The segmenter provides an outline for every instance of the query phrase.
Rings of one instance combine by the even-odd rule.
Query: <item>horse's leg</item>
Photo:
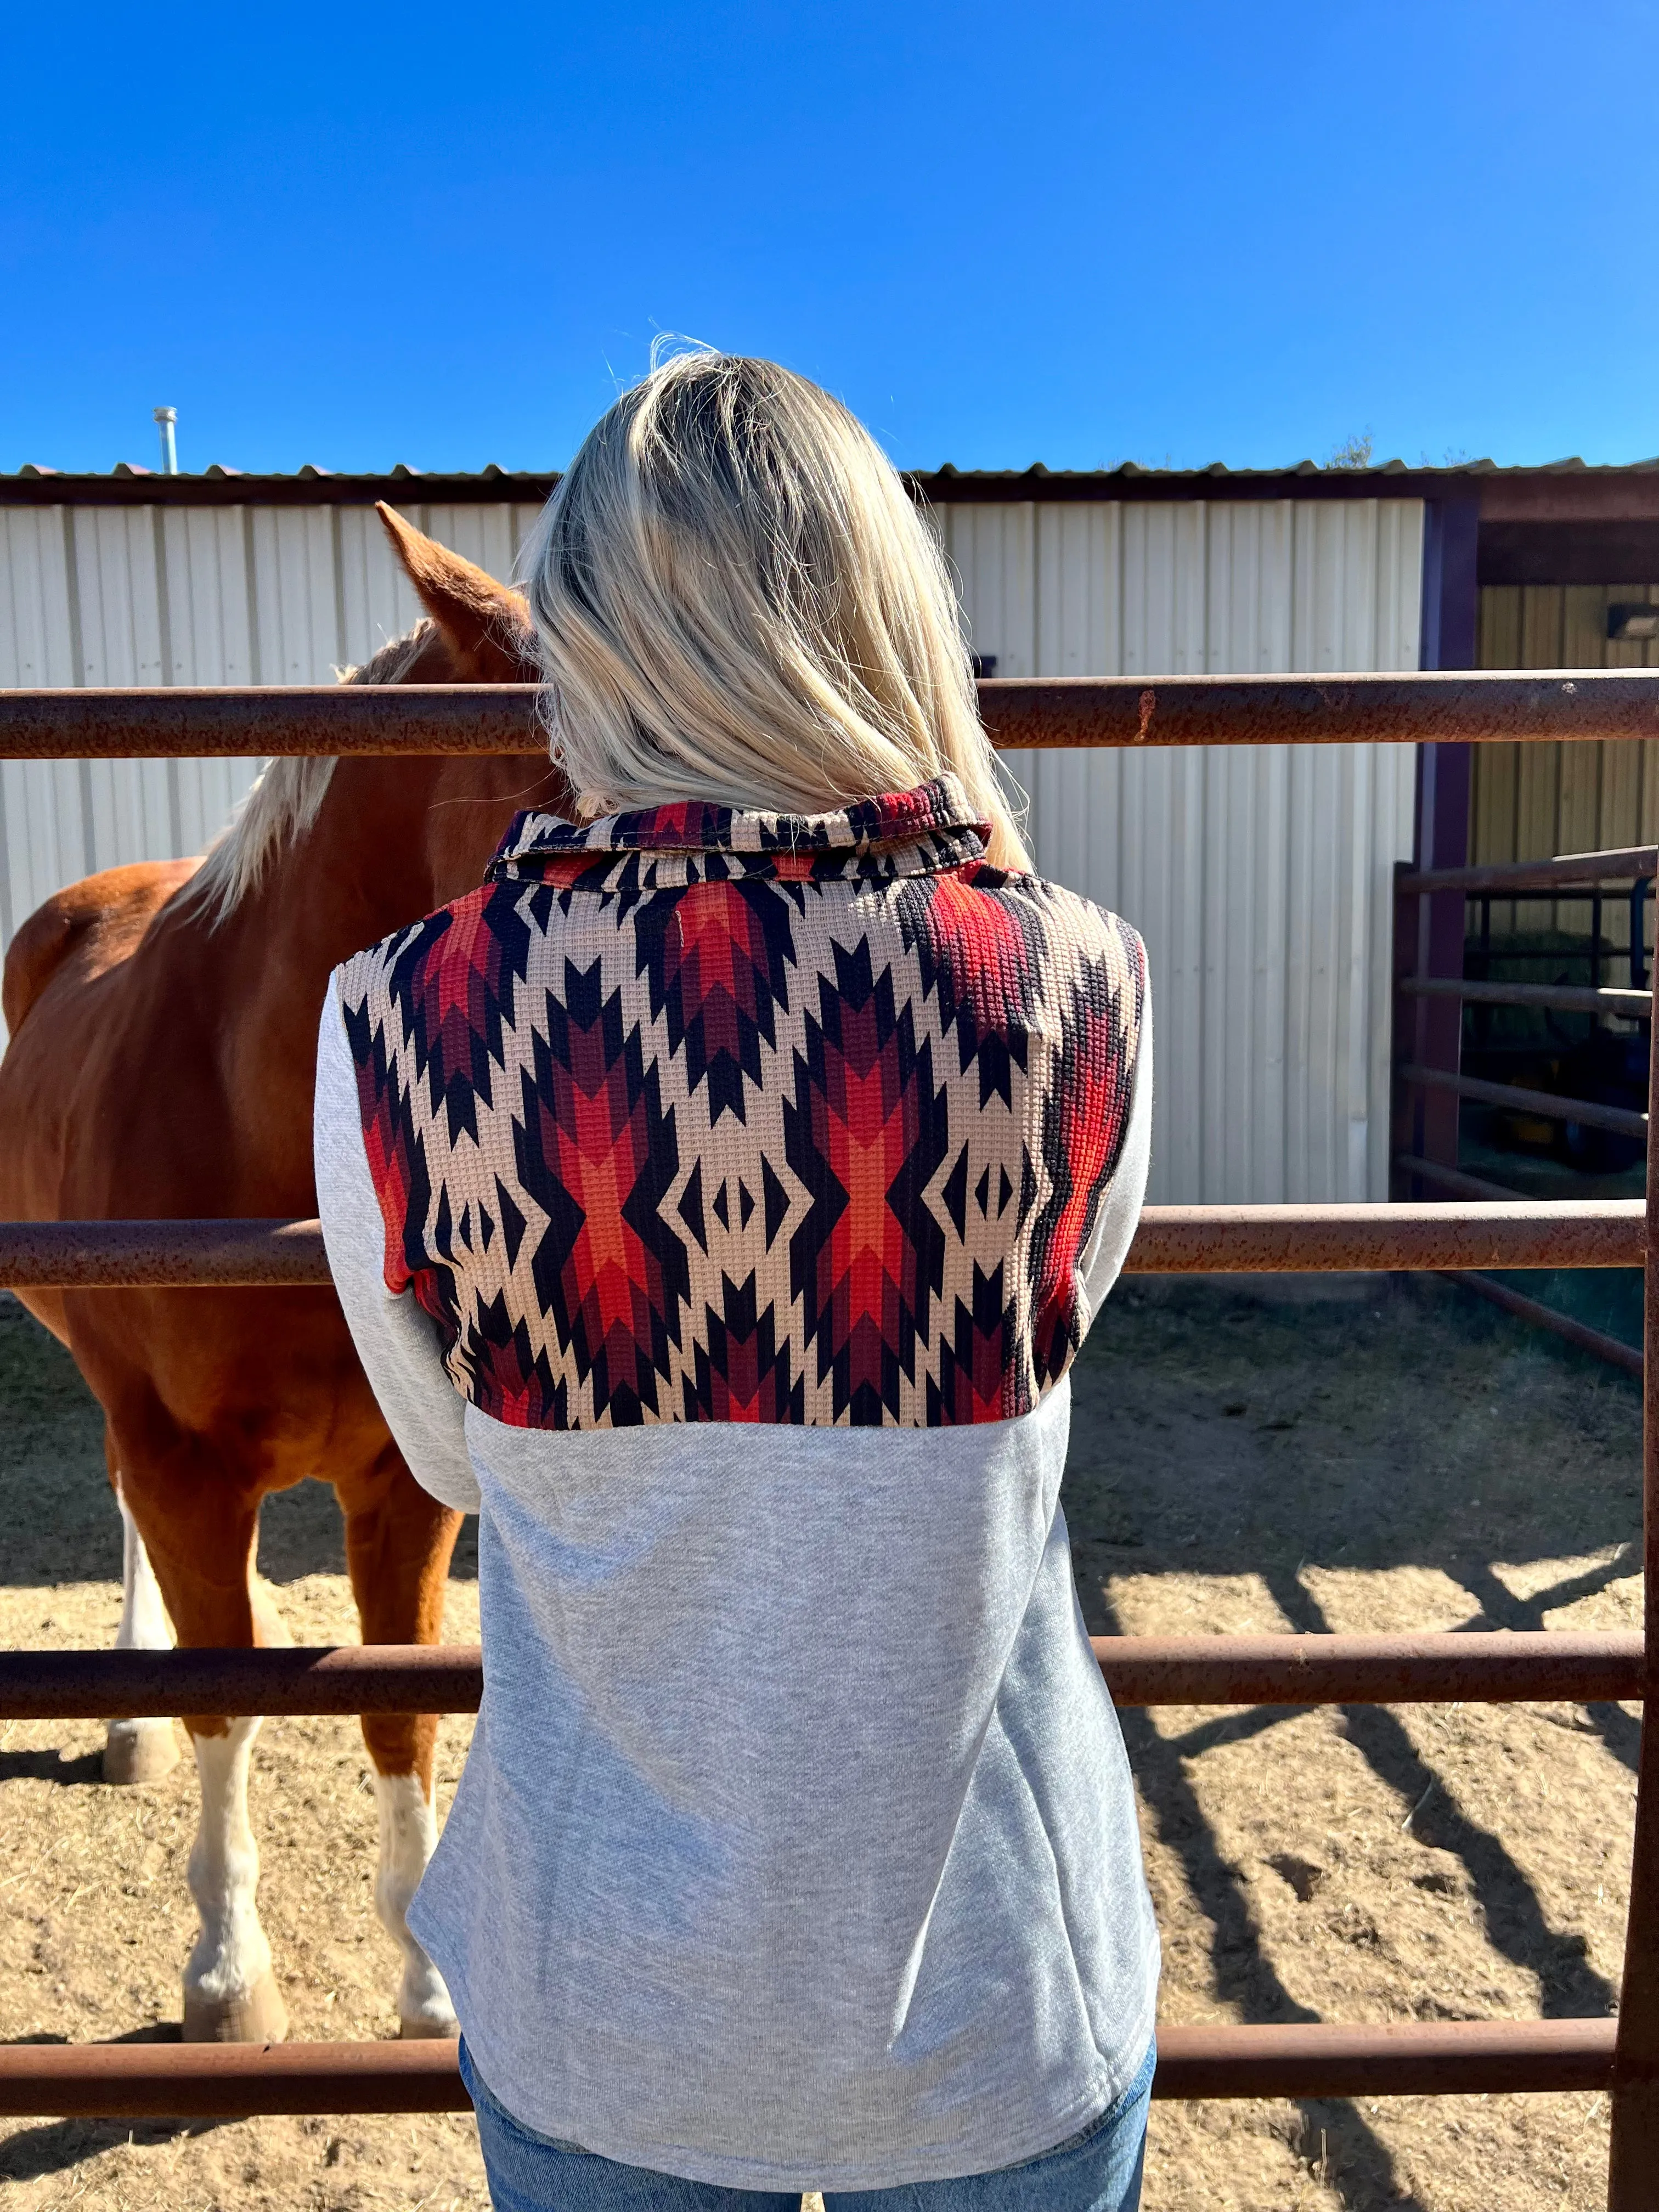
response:
[[[119,1472],[110,1448],[110,1472],[122,1518],[124,1547],[123,1608],[116,1640],[116,1650],[164,1650],[173,1647],[173,1634],[152,1565],[131,1512],[123,1495]],[[114,1785],[156,1782],[172,1771],[180,1758],[173,1723],[167,1717],[123,1718],[109,1723],[102,1765],[103,1780]]]
[[[258,1913],[258,1851],[248,1819],[247,1789],[251,1751],[262,1723],[258,1717],[191,1717],[188,1719],[201,1789],[200,1822],[186,1872],[201,1928],[184,1973],[183,2035],[186,2041],[276,2041],[287,2033],[287,2012],[272,1971],[270,1950]],[[259,1498],[252,1489],[239,1489],[198,1439],[179,1437],[166,1453],[145,1462],[128,1449],[121,1453],[127,1499],[143,1539],[181,1647],[244,1648],[270,1641],[251,1586]]]
[[[436,1643],[441,1632],[445,1583],[462,1516],[438,1504],[416,1483],[399,1457],[389,1448],[367,1478],[336,1483],[345,1517],[348,1565],[365,1643]],[[375,1894],[378,1915],[404,1954],[398,2001],[401,2033],[406,2037],[442,2037],[457,2033],[456,2020],[443,1979],[407,1926],[406,1911],[432,1855],[437,1837],[433,1786],[436,1716],[365,1715],[361,1724],[374,1766],[380,1822],[380,1852]]]

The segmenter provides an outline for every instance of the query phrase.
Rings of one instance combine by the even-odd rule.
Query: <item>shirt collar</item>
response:
[[[990,826],[977,816],[958,777],[948,773],[907,791],[881,794],[829,812],[799,816],[737,810],[700,802],[686,802],[623,812],[580,825],[544,812],[522,812],[514,818],[498,851],[497,863],[507,865],[565,855],[635,852],[847,854],[850,858],[946,836],[964,859],[983,856]]]

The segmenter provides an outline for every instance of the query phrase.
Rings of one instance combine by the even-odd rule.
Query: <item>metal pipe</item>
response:
[[[1092,1646],[1115,1703],[1125,1705],[1261,1705],[1621,1701],[1636,1696],[1642,1681],[1642,1640],[1635,1632],[1528,1632],[1348,1635],[1192,1636],[1092,1638]]]
[[[1407,1634],[1403,1635],[1097,1638],[1091,1645],[1116,1702],[1127,1705],[1362,1704],[1624,1700],[1640,1695],[1642,1639],[1633,1631]],[[167,1713],[185,1717],[477,1711],[483,1681],[477,1647],[380,1645],[282,1649],[0,1651],[0,1719],[117,1718]]]
[[[231,1218],[0,1223],[0,1286],[16,1288],[331,1286],[319,1222]]]
[[[1659,846],[1645,846],[1537,860],[1485,864],[1401,873],[1397,887],[1405,892],[1425,894],[1461,890],[1470,896],[1553,890],[1577,885],[1597,885],[1611,880],[1651,878],[1659,868]]]
[[[161,472],[167,476],[175,476],[178,472],[175,439],[177,410],[170,406],[161,406],[153,410],[154,419],[158,428],[161,453]]]
[[[1510,1188],[1414,1154],[1404,1153],[1395,1156],[1394,1166],[1464,1198],[1485,1200],[1511,1199],[1515,1194]]]
[[[1159,2026],[1155,2099],[1300,2098],[1534,2093],[1550,2090],[1605,2090],[1611,2078],[1614,2023],[1607,2019],[1557,2019],[1542,2021],[1449,2021],[1367,2025],[1340,2023]]]
[[[1462,1097],[1563,1121],[1571,1121],[1644,1139],[1648,1129],[1647,1114],[1510,1085],[1497,1083],[1410,1063],[1397,1071],[1401,1082],[1454,1092]]]
[[[1490,1303],[1640,1379],[1644,1373],[1643,1352],[1502,1284],[1472,1271],[1445,1270],[1445,1279],[1465,1287]]]
[[[1608,2200],[1609,2212],[1652,2212],[1659,2175],[1659,1726],[1650,1724],[1645,1708],[1639,1746],[1632,1868],[1613,2093]],[[1650,1243],[1644,1272],[1644,1622],[1649,1641],[1644,1670],[1645,1693],[1656,1690],[1653,1638],[1659,1635],[1659,1253]],[[1659,1229],[1659,1146],[1649,1146],[1645,1194],[1649,1224]],[[1659,1111],[1659,1023],[1650,1038],[1650,1112]]]
[[[1459,978],[1406,976],[1397,981],[1401,995],[1460,1000],[1464,1003],[1612,1015],[1632,1019],[1645,1019],[1651,1015],[1652,994],[1646,988],[1602,986],[1594,988],[1563,985],[1495,982]]]
[[[1562,741],[1659,737],[1659,670],[1559,672],[1431,672],[1310,677],[1261,676],[1074,679],[986,679],[977,685],[981,710],[995,744],[1012,748],[1349,743]],[[530,685],[336,686],[21,690],[0,692],[0,758],[246,757],[287,754],[528,754],[545,751]]]
[[[160,2044],[0,2045],[0,2117],[225,2118],[275,2115],[466,2111],[453,2042],[319,2041],[259,2045]],[[1606,2090],[1613,2072],[1614,2022],[1599,2018],[1526,2021],[1440,2021],[1378,2024],[1162,2024],[1153,2096],[1164,2100],[1502,2094]]]
[[[1127,1272],[1142,1273],[1446,1270],[1454,1267],[1626,1267],[1644,1263],[1644,1216],[1639,1200],[1570,1201],[1511,1199],[1501,1203],[1146,1207],[1125,1265]],[[331,1279],[317,1221],[195,1220],[0,1223],[0,1285],[19,1288],[328,1287]]]
[[[1640,877],[1631,887],[1629,923],[1630,927],[1629,966],[1631,985],[1633,990],[1641,988],[1647,982],[1644,935],[1643,915],[1649,880]]]
[[[1510,1200],[1505,1202],[1358,1204],[1146,1208],[1124,1267],[1130,1273],[1390,1271],[1442,1270],[1452,1267],[1627,1267],[1642,1264],[1644,1220],[1640,1200]]]

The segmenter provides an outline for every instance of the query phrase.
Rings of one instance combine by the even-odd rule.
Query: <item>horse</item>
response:
[[[526,734],[526,757],[282,759],[271,764],[206,858],[116,867],[49,898],[13,939],[0,994],[10,1039],[0,1064],[0,1215],[29,1220],[315,1215],[311,1130],[317,1026],[330,973],[341,960],[476,885],[513,811],[529,805],[562,811],[568,789]],[[422,1491],[392,1442],[331,1291],[291,1289],[27,1291],[22,1302],[69,1349],[105,1413],[106,1462],[125,1531],[120,1648],[243,1647],[289,1641],[252,1574],[261,1500],[307,1477],[331,1481],[343,1511],[348,1570],[365,1643],[438,1641],[449,1564],[461,1517]],[[256,1902],[259,1859],[246,1808],[249,1763],[259,1718],[189,1718],[202,1802],[188,1875],[201,1926],[184,1972],[183,2034],[189,2040],[278,2040],[288,2024]],[[374,684],[525,682],[536,674],[523,599],[380,506],[380,514],[426,617],[343,680]],[[363,1716],[379,1810],[378,1915],[404,1953],[398,2015],[404,2036],[453,2036],[456,2021],[442,1979],[408,1929],[404,1914],[436,1841],[432,1784],[436,1716]],[[131,1784],[164,1775],[179,1757],[170,1718],[112,1723],[103,1758],[106,1780]]]

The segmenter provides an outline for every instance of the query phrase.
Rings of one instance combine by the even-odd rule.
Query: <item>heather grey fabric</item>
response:
[[[1152,2037],[1158,1955],[1121,1735],[1083,1628],[1058,1495],[1070,1426],[1069,1378],[1021,1419],[969,1427],[844,1430],[671,1424],[564,1433],[514,1430],[466,1405],[449,1381],[425,1313],[384,1285],[384,1229],[364,1151],[354,1071],[333,986],[319,1031],[316,1117],[317,1187],[331,1268],[366,1369],[411,1469],[437,1498],[478,1514],[485,1694],[467,1766],[410,1923],[445,1975],[469,2045],[495,2097],[525,2127],[630,2165],[750,2190],[870,2189],[988,2171],[1032,2158],[1078,2131],[1133,2082]],[[1152,1067],[1149,1012],[1125,1151],[1082,1267],[1091,1318],[1116,1277],[1139,1215],[1149,1161]]]

